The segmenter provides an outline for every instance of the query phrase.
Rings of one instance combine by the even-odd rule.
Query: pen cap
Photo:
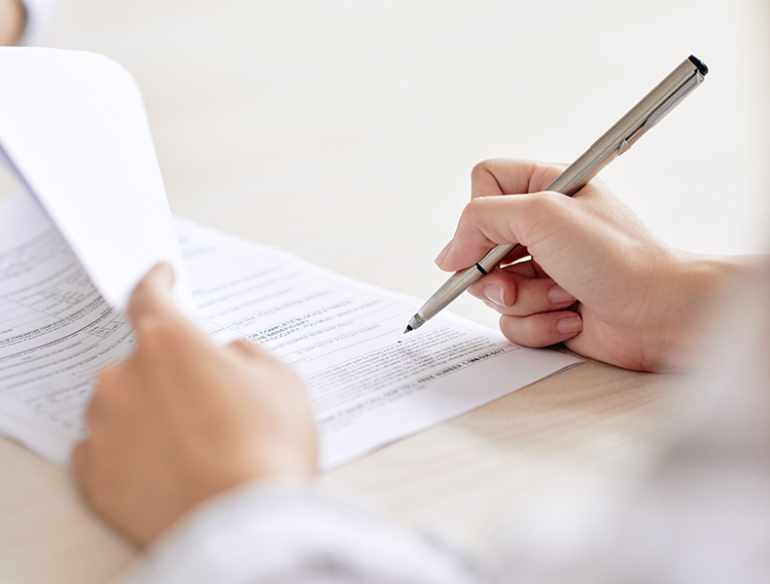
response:
[[[708,74],[709,70],[706,64],[702,61],[693,55],[690,55],[688,59],[697,67],[699,71],[704,77]]]

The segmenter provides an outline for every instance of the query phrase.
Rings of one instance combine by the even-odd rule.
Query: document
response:
[[[95,54],[54,49],[0,48],[0,75],[8,91],[0,91],[0,160],[16,177],[25,193],[0,205],[0,431],[58,463],[66,464],[72,446],[85,435],[83,415],[99,371],[130,356],[135,339],[124,312],[131,290],[148,269],[163,259],[171,263],[176,273],[175,300],[218,343],[245,337],[263,345],[303,375],[319,432],[320,466],[329,469],[381,446],[479,406],[579,362],[575,358],[551,351],[528,350],[511,344],[495,332],[446,313],[408,336],[401,335],[404,326],[421,301],[378,289],[319,268],[283,252],[227,236],[180,218],[174,219],[169,210],[140,93],[131,75],[115,62]]]
[[[422,303],[417,299],[382,290],[330,272],[281,251],[228,236],[177,217],[175,224],[200,321],[212,337],[221,342],[246,337],[263,345],[303,375],[319,432],[320,466],[327,469],[352,460],[372,450],[456,416],[580,362],[576,358],[553,351],[525,349],[509,343],[496,332],[447,313],[409,335],[402,335],[404,324]],[[84,435],[83,414],[99,370],[123,359],[132,352],[133,336],[126,316],[108,305],[59,233],[33,198],[21,195],[0,205],[0,431],[60,464],[66,464],[72,445]]]
[[[55,49],[22,47],[0,47],[0,77],[4,87],[0,94],[0,158],[26,190],[38,199],[96,287],[111,306],[123,309],[131,292],[142,275],[161,260],[169,261],[178,276],[174,292],[178,304],[189,313],[193,308],[184,264],[173,230],[173,223],[145,111],[143,98],[133,77],[115,61],[93,53]]]

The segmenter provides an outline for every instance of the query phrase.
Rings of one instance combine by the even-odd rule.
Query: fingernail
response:
[[[483,295],[490,301],[499,306],[505,306],[504,301],[504,292],[502,288],[498,286],[492,285],[488,285],[483,290]]]
[[[566,317],[556,322],[556,327],[558,332],[563,335],[574,334],[580,332],[583,326],[582,320],[578,315],[574,316]]]
[[[442,250],[435,260],[435,263],[440,266],[441,265],[451,249],[452,241],[450,241]]]
[[[575,297],[573,296],[557,284],[555,284],[548,290],[547,295],[549,301],[554,305],[560,305],[571,304],[575,302]]]

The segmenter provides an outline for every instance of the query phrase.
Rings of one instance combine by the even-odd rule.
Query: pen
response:
[[[692,55],[685,60],[601,137],[583,154],[560,174],[545,190],[559,192],[571,197],[588,183],[604,167],[618,156],[624,153],[644,134],[664,117],[703,81],[709,68],[701,61]],[[440,312],[479,279],[493,269],[516,248],[519,244],[501,244],[492,249],[477,264],[454,274],[436,291],[409,321],[404,334],[417,329]]]

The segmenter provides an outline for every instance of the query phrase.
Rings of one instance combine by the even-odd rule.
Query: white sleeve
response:
[[[45,38],[50,31],[55,16],[57,11],[59,0],[21,0],[26,12],[26,25],[19,42],[22,45],[33,45],[40,44]]]
[[[463,557],[442,545],[420,537],[413,532],[398,526],[377,512],[311,487],[266,486],[255,484],[214,499],[185,519],[138,561],[121,580],[120,584],[257,584],[261,582],[304,584],[317,584],[334,582],[380,584],[478,584],[479,576]]]

